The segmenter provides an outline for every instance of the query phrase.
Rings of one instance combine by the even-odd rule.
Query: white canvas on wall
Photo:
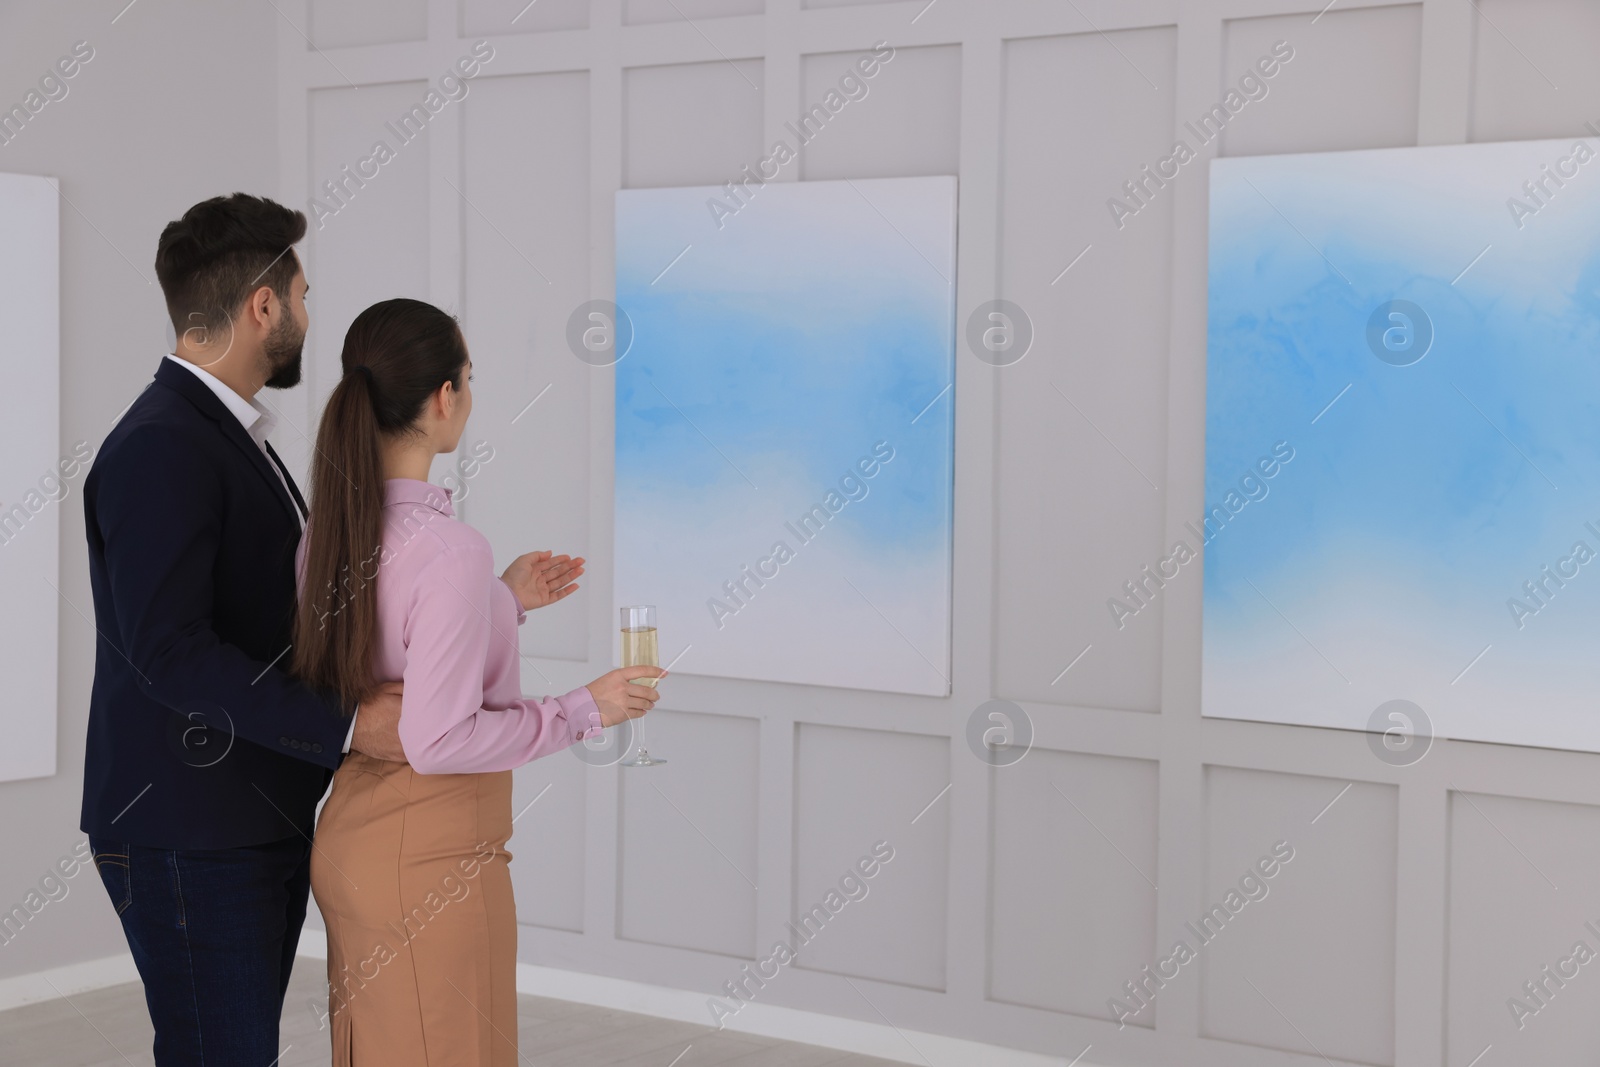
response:
[[[741,200],[716,187],[629,190],[617,193],[617,303],[621,308],[616,375],[616,595],[618,603],[658,606],[662,659],[689,673],[933,695],[949,693],[954,419],[955,178],[935,177],[774,184],[749,188]]]
[[[56,772],[57,676],[58,653],[60,508],[76,505],[76,494],[87,468],[59,441],[59,211],[56,179],[30,175],[0,174],[0,321],[5,327],[5,367],[10,404],[7,417],[0,420],[0,589],[4,590],[4,611],[0,611],[0,676],[6,680],[5,744],[0,745],[0,781],[50,776]]]
[[[1217,160],[1211,170],[1206,516],[1191,532],[1205,544],[1203,715],[1600,751],[1595,649],[1600,633],[1600,464],[1600,160],[1592,140],[1564,139]]]

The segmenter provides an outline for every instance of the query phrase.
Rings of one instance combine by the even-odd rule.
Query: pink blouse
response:
[[[376,580],[378,621],[374,674],[379,681],[404,681],[399,736],[408,761],[419,773],[472,773],[508,770],[565,748],[601,729],[598,708],[586,686],[559,697],[534,700],[521,696],[517,629],[526,616],[515,594],[495,573],[491,549],[484,535],[454,517],[449,490],[411,479],[386,480],[382,548],[350,581]],[[296,563],[302,582],[305,541],[303,537]]]

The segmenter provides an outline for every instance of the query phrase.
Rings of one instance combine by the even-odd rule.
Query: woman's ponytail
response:
[[[381,545],[384,483],[381,442],[373,404],[374,383],[369,372],[344,375],[330,396],[317,436],[312,478],[312,518],[308,525],[304,583],[296,614],[292,672],[314,686],[338,691],[347,710],[370,694],[373,682],[371,655],[376,628],[376,567]]]

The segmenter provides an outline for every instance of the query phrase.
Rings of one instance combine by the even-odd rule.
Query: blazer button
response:
[[[280,736],[280,745],[288,746],[290,743],[288,736]]]
[[[313,743],[311,747],[314,753],[319,753],[323,751],[323,746],[319,743]]]

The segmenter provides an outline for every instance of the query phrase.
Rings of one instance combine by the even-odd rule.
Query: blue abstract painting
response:
[[[1214,716],[1381,731],[1406,721],[1442,737],[1600,751],[1600,164],[1591,143],[1571,139],[1217,160],[1211,166],[1207,415],[1204,542],[1203,714]]]
[[[658,606],[662,660],[687,673],[933,695],[949,692],[954,421],[955,179],[935,177],[619,191],[616,202],[617,361],[615,399],[615,594],[617,603]]]

